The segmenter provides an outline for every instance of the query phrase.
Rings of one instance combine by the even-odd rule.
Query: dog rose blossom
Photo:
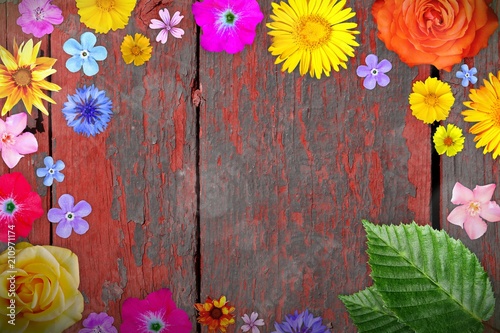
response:
[[[440,69],[450,71],[453,65],[459,63],[466,57],[473,57],[483,48],[487,46],[489,37],[498,28],[498,19],[490,5],[491,0],[448,0],[434,1],[424,0],[420,1],[410,0],[376,0],[372,8],[372,13],[378,29],[378,36],[385,44],[388,49],[397,53],[402,61],[411,66],[422,64],[431,64]]]

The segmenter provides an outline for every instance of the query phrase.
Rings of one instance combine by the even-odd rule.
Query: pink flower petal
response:
[[[464,186],[461,183],[457,182],[456,183],[453,189],[451,202],[456,205],[461,204],[468,204],[469,202],[474,200],[474,195],[472,191],[468,188]]]
[[[482,203],[485,203],[490,201],[493,195],[496,185],[494,184],[489,184],[487,185],[481,186],[477,185],[474,189],[473,192],[475,200],[476,200]]]
[[[175,26],[179,24],[184,17],[185,16],[180,15],[180,12],[178,11],[176,11],[172,17],[170,23],[171,26]]]
[[[464,228],[466,232],[470,239],[474,240],[480,237],[486,232],[487,226],[486,222],[485,222],[478,216],[469,216],[465,222],[464,224]]]
[[[466,206],[458,206],[451,211],[447,218],[447,220],[451,223],[459,226],[463,228],[464,223],[469,215],[468,214],[466,208]]]
[[[162,29],[158,35],[157,34],[156,41],[158,42],[162,42],[160,43],[165,44],[167,42],[168,38],[168,33],[166,29]]]
[[[242,324],[241,330],[244,332],[246,332],[250,330],[251,328],[248,324],[244,324],[243,326]]]
[[[6,126],[6,130],[15,136],[17,136],[23,132],[27,125],[27,114],[25,113],[19,113],[6,118],[5,124]]]
[[[150,22],[149,28],[154,29],[163,29],[167,26],[163,22],[157,19],[151,19],[151,24]]]
[[[492,201],[489,202],[481,205],[481,210],[480,215],[481,217],[489,222],[499,222],[500,220],[500,206],[496,203]]]
[[[171,25],[170,20],[170,15],[168,9],[163,9],[159,11],[159,14],[161,18],[165,24],[170,26]]]
[[[8,167],[12,169],[13,168],[17,165],[19,161],[23,156],[20,154],[15,150],[9,147],[5,146],[4,146],[2,150],[2,158]]]
[[[28,154],[36,152],[38,149],[38,143],[35,137],[32,133],[27,132],[18,136],[15,140],[15,144],[13,145],[13,149],[14,149],[19,153],[25,155],[23,154]]]
[[[184,30],[180,28],[173,28],[170,30],[170,34],[171,33],[173,37],[178,38],[182,38],[182,35],[184,35]]]

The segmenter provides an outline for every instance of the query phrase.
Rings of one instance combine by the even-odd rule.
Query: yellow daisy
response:
[[[152,48],[150,45],[150,40],[145,36],[141,34],[136,33],[133,39],[131,35],[125,36],[120,48],[124,61],[128,64],[133,62],[136,67],[142,65],[151,58]]]
[[[196,303],[195,306],[199,313],[199,315],[197,319],[200,324],[207,326],[210,333],[215,333],[218,331],[224,333],[227,331],[228,326],[235,323],[234,312],[236,308],[227,301],[225,296],[221,296],[219,300],[207,297],[205,303]]]
[[[114,31],[118,29],[123,29],[127,24],[132,11],[136,4],[136,0],[76,0],[76,4],[78,8],[78,13],[81,19],[81,22],[91,29],[95,29],[96,33],[107,33],[111,29]]]
[[[299,65],[300,75],[304,75],[308,72],[313,77],[320,78],[323,72],[329,77],[332,68],[339,72],[339,65],[345,69],[348,58],[354,56],[354,47],[359,45],[356,41],[354,35],[360,32],[352,29],[357,28],[357,23],[345,21],[355,16],[351,8],[344,8],[346,0],[289,0],[288,4],[282,1],[278,4],[272,2],[273,14],[269,17],[274,21],[267,24],[268,29],[272,29],[268,33],[272,38],[272,44],[268,49],[273,56],[277,56],[275,64],[283,62],[282,71],[287,70],[289,74]]]
[[[494,160],[500,153],[500,70],[497,75],[489,74],[489,81],[484,80],[484,85],[477,89],[471,89],[468,97],[472,100],[464,102],[464,105],[470,109],[462,112],[465,122],[478,122],[469,129],[470,133],[475,134],[474,142],[477,142],[475,148],[484,147],[483,154],[492,152]]]
[[[57,71],[51,67],[58,61],[54,58],[44,57],[36,58],[41,45],[41,41],[34,45],[31,38],[26,44],[22,43],[18,46],[14,41],[14,55],[0,45],[0,59],[3,64],[0,64],[0,98],[7,98],[1,112],[2,116],[9,112],[21,99],[27,111],[30,115],[33,105],[48,116],[48,112],[43,104],[42,99],[54,104],[56,103],[53,99],[43,93],[41,89],[52,91],[58,91],[62,88],[56,84],[47,81],[44,79]]]
[[[436,121],[444,120],[448,117],[449,112],[455,101],[450,85],[435,78],[428,77],[425,82],[419,81],[415,82],[412,89],[413,91],[409,96],[410,107],[414,116],[425,123],[430,124]]]
[[[436,131],[433,137],[433,141],[435,145],[435,148],[439,155],[445,154],[450,157],[455,155],[459,152],[463,150],[465,138],[464,137],[461,129],[453,124],[448,124],[446,128],[443,126],[439,126]]]

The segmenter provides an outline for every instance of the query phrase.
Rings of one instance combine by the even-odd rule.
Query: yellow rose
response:
[[[68,249],[52,246],[34,246],[28,243],[18,243],[15,248],[9,247],[0,256],[0,333],[57,333],[61,332],[81,319],[84,306],[82,294],[78,291],[79,283],[79,269],[77,256]]]

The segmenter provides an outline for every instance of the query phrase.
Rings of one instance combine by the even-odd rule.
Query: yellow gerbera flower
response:
[[[52,91],[58,91],[62,88],[56,84],[47,81],[44,79],[57,71],[51,67],[58,61],[54,58],[44,57],[36,58],[41,45],[41,41],[34,45],[31,38],[26,44],[22,43],[18,46],[14,41],[14,55],[0,45],[0,59],[4,65],[0,64],[0,98],[7,98],[1,112],[2,117],[8,112],[22,99],[27,112],[31,114],[33,105],[48,116],[48,112],[43,104],[42,99],[54,104],[56,103],[53,99],[43,93],[41,89]]]
[[[444,120],[448,117],[449,112],[455,101],[450,85],[435,78],[428,77],[425,82],[419,81],[415,82],[412,89],[413,91],[409,96],[410,107],[414,116],[425,123],[428,124],[438,121]]]
[[[492,152],[494,160],[500,153],[500,70],[496,76],[490,72],[489,77],[489,81],[484,80],[484,85],[477,89],[471,89],[468,97],[472,100],[464,102],[464,105],[470,109],[462,112],[465,121],[470,122],[478,122],[469,129],[470,133],[475,134],[474,142],[477,142],[475,148],[484,147],[483,154]]]
[[[199,313],[199,315],[197,319],[200,324],[207,326],[210,333],[215,333],[217,330],[223,333],[227,331],[228,326],[235,323],[234,315],[235,307],[230,305],[225,296],[221,296],[219,300],[212,300],[209,296],[204,303],[196,303],[195,306]]]
[[[129,64],[133,62],[136,67],[142,65],[151,58],[152,48],[150,45],[150,40],[145,36],[141,34],[136,33],[133,39],[131,35],[126,35],[121,45],[120,49],[122,53],[122,57],[127,64]]]
[[[465,138],[464,137],[461,129],[453,124],[448,124],[446,128],[443,126],[439,126],[436,131],[433,137],[433,141],[435,145],[435,148],[439,155],[445,154],[450,157],[455,155],[459,152],[463,150]]]
[[[96,33],[107,33],[111,29],[114,31],[118,29],[123,29],[127,24],[132,11],[136,4],[136,0],[76,0],[76,4],[78,8],[78,13],[81,18],[81,22],[91,29],[95,29]]]
[[[277,56],[275,64],[283,62],[282,71],[288,70],[290,74],[300,62],[299,71],[302,76],[308,72],[313,77],[320,78],[323,72],[329,77],[332,67],[335,71],[339,71],[339,65],[345,69],[348,56],[354,57],[354,46],[359,46],[354,35],[360,33],[354,29],[358,26],[355,22],[344,22],[356,15],[351,8],[344,8],[346,0],[289,0],[288,4],[282,1],[278,4],[272,3],[274,14],[270,16],[273,21],[266,26],[272,30],[267,33],[272,36],[272,44],[268,49],[273,56]]]

